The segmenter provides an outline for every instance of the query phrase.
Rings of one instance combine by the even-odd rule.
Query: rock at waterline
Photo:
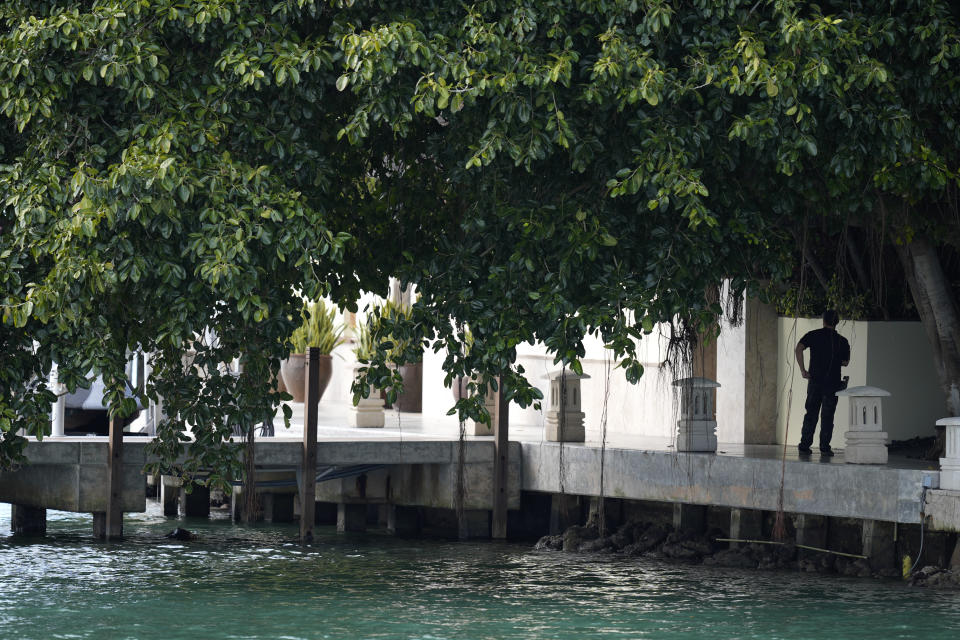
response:
[[[563,535],[548,535],[542,537],[535,545],[535,550],[554,550],[558,551],[563,549]]]
[[[182,541],[190,541],[197,540],[198,536],[187,530],[178,527],[163,537]]]
[[[910,575],[909,584],[912,586],[918,586],[934,588],[939,588],[956,589],[960,588],[960,572],[950,570],[932,566],[926,566]]]
[[[596,527],[574,525],[568,528],[563,534],[563,543],[562,547],[563,551],[568,551],[576,552],[581,551],[581,546],[586,542],[597,539],[599,535]]]

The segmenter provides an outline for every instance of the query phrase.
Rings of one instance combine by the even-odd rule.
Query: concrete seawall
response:
[[[782,461],[773,459],[608,448],[603,455],[604,482],[603,495],[609,497],[771,511],[777,511]],[[877,520],[904,523],[919,523],[924,480],[936,484],[938,471],[846,464],[841,462],[813,463],[807,461],[787,460],[784,467],[783,510],[793,513]],[[577,495],[600,496],[601,448],[564,444],[546,443],[522,443],[523,490],[553,493],[561,492],[561,454],[563,458],[563,492]],[[947,529],[960,527],[960,522],[944,516],[942,523]]]
[[[778,460],[772,447],[765,455],[694,454],[539,442],[511,442],[509,455],[508,508],[515,513],[522,508],[521,494],[601,496],[600,469],[604,468],[602,496],[629,500],[771,512],[778,508],[781,467],[784,473],[783,509],[787,513],[908,524],[920,524],[922,512],[930,530],[960,531],[960,492],[936,490],[939,478],[937,470],[886,465],[844,465],[841,455],[829,461]],[[361,503],[448,509],[455,508],[459,466],[459,443],[455,440],[413,439],[408,441],[340,438],[318,443],[317,466],[384,465],[383,469],[369,473],[360,492],[354,480],[336,480],[317,484],[317,500],[335,503]],[[107,444],[105,438],[60,438],[29,442],[26,453],[31,464],[0,474],[0,501],[31,508],[89,512],[104,511],[107,473]],[[470,439],[464,443],[464,509],[491,510],[494,447],[489,439]],[[122,510],[134,513],[145,510],[146,490],[142,468],[147,461],[145,439],[129,437],[124,439]],[[292,477],[302,458],[302,443],[292,438],[274,438],[257,442],[257,466],[261,471],[284,470]]]

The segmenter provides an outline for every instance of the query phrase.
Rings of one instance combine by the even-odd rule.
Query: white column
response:
[[[944,426],[946,443],[944,458],[940,458],[940,488],[949,490],[960,491],[960,416],[944,418],[936,422],[937,426]]]
[[[58,377],[58,368],[55,362],[51,369],[49,380],[49,388],[57,395],[57,399],[51,406],[51,437],[60,437],[64,436],[65,418],[65,391],[59,382]]]

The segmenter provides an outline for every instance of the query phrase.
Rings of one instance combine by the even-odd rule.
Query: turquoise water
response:
[[[48,511],[48,538],[29,541],[9,537],[10,506],[0,504],[0,639],[94,638],[99,639],[387,639],[408,640],[654,638],[658,639],[777,638],[957,638],[960,631],[960,593],[914,589],[898,583],[803,574],[744,571],[672,564],[644,559],[534,552],[529,545],[398,540],[381,534],[343,535],[321,529],[319,542],[307,548],[294,543],[298,530],[289,526],[235,526],[226,520],[166,520],[152,501],[147,513],[126,516],[124,543],[101,543],[91,537],[91,516]],[[203,537],[197,542],[172,542],[161,537],[176,526],[185,526]]]

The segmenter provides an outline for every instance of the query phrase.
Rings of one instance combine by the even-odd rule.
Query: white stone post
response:
[[[363,428],[383,428],[385,423],[384,402],[380,395],[380,390],[370,384],[369,391],[369,397],[360,399],[358,406],[352,406],[348,416],[348,425]],[[361,366],[354,368],[354,378],[358,377]]]
[[[545,418],[545,436],[547,441],[558,442],[585,442],[584,414],[582,411],[581,380],[591,378],[586,374],[578,374],[562,369],[548,374],[546,378],[550,381],[550,390],[549,403]]]
[[[717,452],[716,422],[713,411],[715,390],[721,386],[718,382],[704,377],[689,377],[673,381],[673,385],[680,388],[681,403],[681,417],[678,421],[678,430],[676,447],[677,451],[692,452]]]
[[[946,449],[944,458],[940,458],[940,488],[949,490],[960,491],[960,417],[950,417],[941,419],[936,422],[937,426],[945,426]]]
[[[56,401],[52,403],[51,410],[51,437],[57,437],[64,436],[65,422],[65,390],[58,380],[58,368],[55,362],[51,369],[49,379],[49,388],[57,397]]]
[[[145,433],[150,437],[156,436],[157,425],[163,419],[163,402],[162,398],[158,396],[158,400],[148,399],[147,405],[144,410],[145,414]],[[145,353],[141,361],[142,367],[141,371],[142,375],[142,388],[145,389],[148,380],[152,372],[152,366],[147,355]]]
[[[849,396],[849,424],[846,436],[846,445],[844,451],[844,462],[856,464],[886,464],[888,460],[888,452],[887,447],[888,433],[882,430],[882,398],[891,395],[888,391],[870,386],[858,386],[835,392],[838,397]]]

